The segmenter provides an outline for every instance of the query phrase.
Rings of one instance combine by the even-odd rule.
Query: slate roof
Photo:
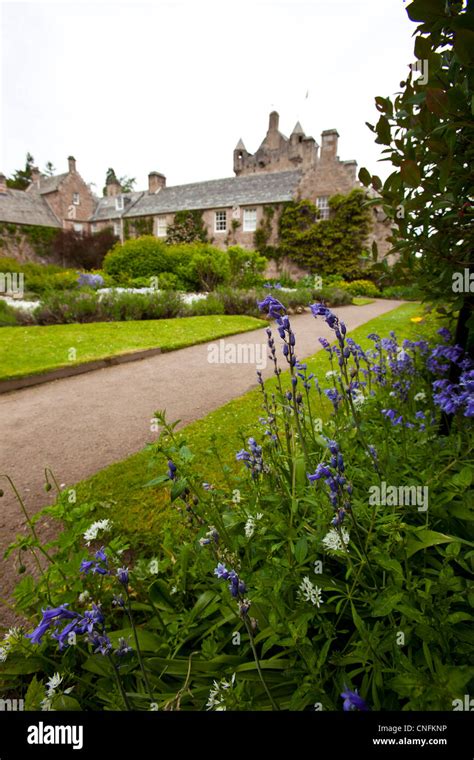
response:
[[[122,194],[124,201],[124,210],[117,210],[115,205],[116,197],[117,196],[97,198],[97,205],[93,214],[90,218],[91,222],[110,219],[117,219],[125,215],[143,194],[143,191],[135,191],[130,193]]]
[[[7,188],[6,193],[0,193],[0,222],[30,225],[57,227],[61,227],[61,224],[44,199],[37,193],[29,193],[24,191]]]
[[[142,197],[123,215],[127,217],[132,217],[168,213],[177,211],[231,207],[235,205],[253,205],[291,201],[301,178],[301,171],[287,171],[285,172],[263,173],[208,181],[164,188],[155,194],[143,193]]]
[[[42,195],[52,192],[57,190],[61,182],[64,178],[68,176],[67,172],[62,174],[56,175],[48,177],[41,175],[39,188],[33,188]]]

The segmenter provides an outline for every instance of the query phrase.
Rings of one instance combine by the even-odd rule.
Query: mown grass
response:
[[[143,487],[148,481],[166,471],[165,461],[154,454],[152,446],[95,474],[77,485],[77,500],[98,504],[97,515],[111,517],[118,531],[127,535],[132,545],[153,549],[158,545],[164,523],[175,523],[182,518],[171,508],[165,491]],[[262,415],[260,388],[256,388],[187,426],[179,432],[195,456],[194,464],[203,474],[203,480],[216,484],[222,481],[222,461],[228,466],[230,474],[242,468],[235,460],[235,454],[248,436],[253,435],[260,441],[262,429],[257,419]],[[373,320],[351,332],[351,336],[365,348],[374,346],[366,337],[372,331],[386,337],[393,329],[399,338],[433,337],[440,324],[432,314],[425,316],[421,322],[411,321],[424,315],[423,307],[418,304],[407,304]],[[309,371],[313,372],[324,388],[329,384],[324,375],[330,367],[327,352],[321,350],[307,361]],[[331,405],[326,401],[323,414],[331,413]],[[270,391],[276,384],[271,380],[265,385]],[[318,325],[315,321],[315,335],[318,336]],[[287,375],[282,374],[283,384]]]
[[[11,379],[46,372],[63,367],[75,365],[141,350],[160,347],[164,352],[255,329],[267,324],[263,321],[249,316],[212,315],[172,319],[120,322],[102,322],[83,324],[76,323],[46,326],[8,327],[0,328],[0,379]],[[70,349],[75,349],[75,358],[70,358],[73,354]]]

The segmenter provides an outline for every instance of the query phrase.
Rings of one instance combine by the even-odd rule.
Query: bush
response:
[[[377,287],[372,281],[364,279],[350,281],[339,286],[346,290],[354,296],[363,296],[377,298],[375,297],[380,297],[381,293]]]
[[[105,256],[113,247],[117,241],[117,236],[114,235],[112,228],[108,227],[94,234],[85,234],[76,232],[72,230],[60,230],[53,241],[52,248],[52,253],[55,258],[68,264],[89,270],[101,267]]]
[[[256,251],[250,251],[238,246],[233,246],[226,249],[229,259],[231,283],[233,287],[241,288],[258,287],[263,285],[264,280],[263,273],[267,264],[267,259]]]
[[[0,299],[0,327],[9,326],[15,326],[18,324],[18,320],[17,309],[7,304],[4,300]]]
[[[416,284],[412,285],[396,285],[385,288],[381,293],[382,297],[390,299],[411,300],[421,300],[423,296],[422,292]]]
[[[152,236],[144,236],[128,240],[123,244],[117,243],[104,259],[103,266],[104,271],[115,278],[126,276],[130,278],[155,276],[164,271],[170,271],[168,264],[168,255],[169,249],[166,243]]]
[[[193,250],[190,262],[186,270],[186,275],[188,280],[196,285],[196,290],[212,291],[218,286],[227,283],[230,278],[230,272],[229,257],[227,252],[201,243],[200,247],[192,246]]]

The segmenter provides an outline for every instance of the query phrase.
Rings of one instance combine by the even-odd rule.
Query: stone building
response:
[[[279,129],[279,115],[274,111],[270,114],[268,129],[264,139],[254,154],[248,152],[241,139],[232,154],[235,177],[167,187],[166,177],[156,170],[149,173],[147,190],[124,193],[115,178],[111,177],[106,186],[106,197],[96,198],[77,171],[74,157],[68,157],[68,173],[46,178],[35,169],[30,187],[25,193],[6,189],[5,178],[0,179],[0,223],[30,219],[25,224],[40,224],[86,232],[95,232],[110,226],[121,240],[127,237],[147,233],[164,239],[176,213],[180,211],[200,211],[210,240],[219,247],[238,245],[248,248],[255,247],[255,231],[264,228],[268,245],[278,245],[278,216],[283,204],[291,200],[309,199],[318,206],[322,220],[329,217],[329,198],[336,193],[346,194],[360,185],[357,179],[357,164],[355,160],[341,160],[338,156],[338,132],[333,128],[322,133],[320,147],[313,137],[306,135],[299,121],[288,138]],[[371,239],[376,239],[382,254],[390,248],[386,239],[391,229],[381,214],[374,209]]]

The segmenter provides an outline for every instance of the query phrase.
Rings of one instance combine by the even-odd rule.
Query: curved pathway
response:
[[[181,419],[181,425],[188,424],[256,386],[255,364],[209,363],[208,344],[201,344],[137,361],[0,395],[0,473],[9,473],[32,514],[49,501],[43,489],[45,466],[51,467],[60,483],[70,485],[140,450],[157,436],[150,431],[150,422],[156,409],[165,409],[169,420]],[[333,334],[322,320],[305,313],[291,317],[297,340],[297,355],[300,360],[321,348],[317,339],[320,335],[332,338]],[[0,501],[0,556],[23,526],[22,515],[8,488],[2,484],[6,494]],[[347,306],[334,309],[351,330],[400,305],[399,301],[379,300],[365,306]],[[223,338],[226,345],[263,345],[266,340],[265,329]],[[0,597],[6,597],[12,585],[11,570],[3,564],[0,585]],[[273,372],[269,365],[263,372],[264,378]]]

